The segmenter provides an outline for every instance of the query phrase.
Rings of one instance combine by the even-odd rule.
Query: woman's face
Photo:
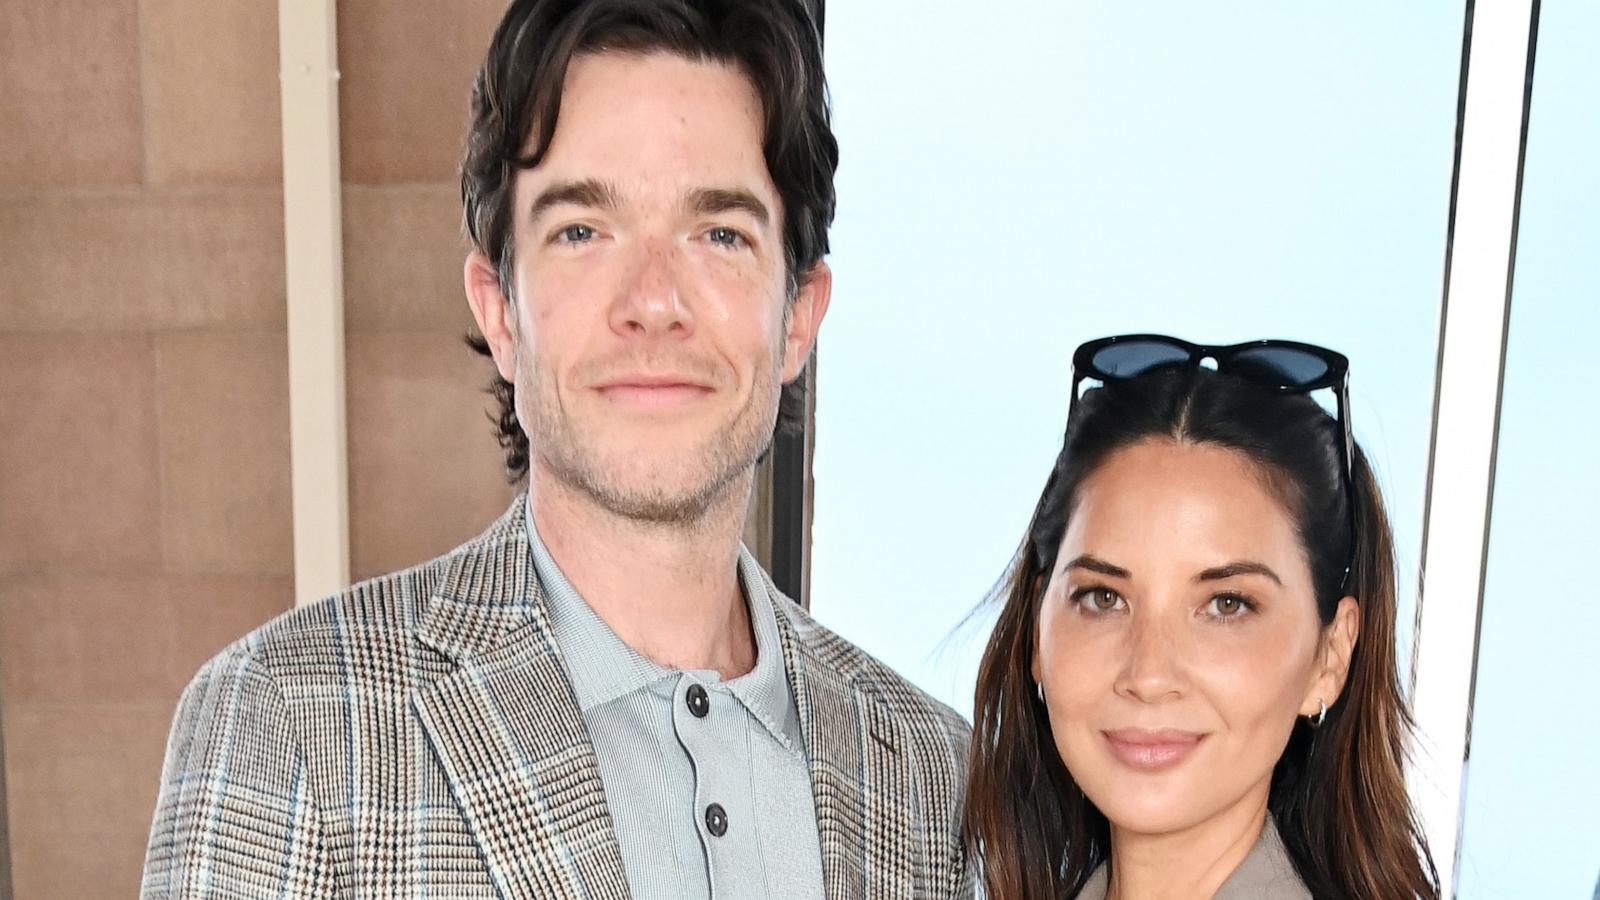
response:
[[[1317,616],[1308,562],[1288,513],[1269,490],[1258,467],[1244,455],[1215,446],[1151,439],[1117,451],[1083,482],[1039,611],[1034,676],[1043,687],[1056,747],[1076,783],[1116,828],[1154,835],[1184,830],[1241,806],[1265,808],[1272,769],[1284,749],[1297,716],[1317,713],[1319,699],[1331,706],[1342,687],[1359,619],[1354,599],[1342,599],[1335,621],[1324,630]]]

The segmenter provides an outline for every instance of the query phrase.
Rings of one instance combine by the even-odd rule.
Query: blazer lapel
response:
[[[453,661],[453,670],[416,694],[413,704],[501,896],[507,900],[582,897],[598,900],[626,900],[628,887],[593,748],[552,635],[530,558],[521,496],[504,518],[482,538],[461,549],[419,623],[418,639]]]
[[[828,900],[856,900],[860,898],[909,898],[916,895],[916,867],[922,856],[915,825],[915,799],[907,744],[901,728],[872,688],[829,661],[814,632],[803,632],[789,621],[780,603],[778,622],[808,762],[821,846],[825,894]]]

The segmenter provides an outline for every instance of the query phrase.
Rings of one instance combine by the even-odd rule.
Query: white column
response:
[[[1490,511],[1521,167],[1527,77],[1530,73],[1533,0],[1475,0],[1472,16],[1448,274],[1442,316],[1435,419],[1430,461],[1421,584],[1413,661],[1413,706],[1420,739],[1410,775],[1412,793],[1442,878],[1442,897],[1454,896],[1463,787],[1470,744],[1470,718]]]
[[[340,167],[335,0],[279,0],[280,77],[281,81],[288,345],[289,361],[296,605],[303,604],[347,586],[349,574]]]

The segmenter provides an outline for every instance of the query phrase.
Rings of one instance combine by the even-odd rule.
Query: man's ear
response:
[[[1351,595],[1340,600],[1333,619],[1323,630],[1317,671],[1307,696],[1300,707],[1301,715],[1314,717],[1319,711],[1319,703],[1332,707],[1341,694],[1348,677],[1349,669],[1360,628],[1360,609],[1358,601]]]
[[[480,333],[487,342],[500,375],[508,381],[515,381],[515,359],[516,331],[515,312],[501,285],[497,266],[482,251],[474,250],[468,254],[464,267],[464,285],[467,298]]]
[[[796,379],[807,361],[816,342],[817,334],[830,302],[832,281],[831,269],[820,259],[805,275],[785,317],[787,322],[782,375],[782,382],[786,384]]]

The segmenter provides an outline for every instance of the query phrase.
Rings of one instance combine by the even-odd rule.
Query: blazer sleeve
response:
[[[320,815],[309,786],[307,768],[282,691],[245,644],[238,644],[207,665],[186,688],[180,700],[168,745],[142,880],[141,899],[276,896],[320,899],[336,896]]]
[[[955,836],[957,861],[956,889],[954,895],[957,900],[974,900],[978,895],[978,885],[979,874],[977,862],[966,847],[963,817],[964,803],[956,802],[952,830]],[[965,787],[967,779],[971,737],[970,727],[960,720],[956,730],[953,751],[958,759],[958,770],[961,774],[957,796],[964,801]]]

